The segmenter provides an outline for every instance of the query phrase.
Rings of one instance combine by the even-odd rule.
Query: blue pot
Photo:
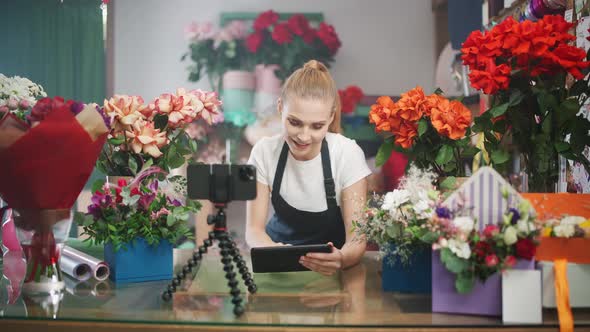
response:
[[[426,294],[431,293],[432,285],[432,266],[431,249],[428,247],[423,247],[413,253],[410,259],[410,263],[404,266],[398,261],[393,262],[389,257],[384,257],[382,265],[382,287],[383,291],[390,292],[415,293],[421,293]]]
[[[122,249],[118,251],[114,251],[114,247],[109,243],[105,244],[104,249],[104,257],[110,268],[110,279],[117,283],[129,283],[171,279],[173,274],[173,246],[168,240],[161,240],[157,246],[151,246],[142,238],[137,238],[132,242],[127,244],[127,249]]]

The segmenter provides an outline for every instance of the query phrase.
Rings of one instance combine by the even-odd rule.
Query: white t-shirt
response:
[[[313,212],[320,212],[327,209],[326,199],[323,178],[323,173],[320,152],[315,158],[305,161],[297,161],[289,152],[280,189],[280,194],[287,203],[298,210]],[[341,191],[372,173],[366,163],[364,153],[355,141],[339,134],[327,133],[326,138],[328,145],[331,163],[332,175],[335,181],[336,201],[340,205]],[[257,142],[251,152],[248,164],[254,165],[257,169],[257,181],[269,186],[271,191],[279,158],[284,142],[282,134],[271,137],[266,137]]]

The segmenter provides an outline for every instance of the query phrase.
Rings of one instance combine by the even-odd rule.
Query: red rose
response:
[[[518,257],[529,260],[533,259],[535,255],[536,251],[536,246],[534,242],[531,240],[526,238],[524,239],[519,239],[515,245],[516,249],[516,253],[517,257]]]
[[[277,22],[279,18],[279,15],[275,12],[271,10],[270,10],[260,14],[255,20],[253,24],[255,31],[260,31],[265,29],[269,27]]]
[[[296,14],[289,18],[288,22],[287,20],[287,25],[290,31],[294,34],[299,36],[303,36],[306,31],[310,30],[310,27],[309,22],[305,16],[300,14]]]
[[[486,266],[490,267],[494,267],[499,263],[499,259],[498,258],[495,254],[491,254],[491,255],[486,256],[485,260]]]
[[[288,28],[286,23],[282,23],[275,26],[272,33],[272,39],[277,42],[277,44],[281,45],[292,42],[293,37],[291,33]]]
[[[515,257],[511,255],[506,257],[504,262],[505,266],[509,268],[513,267],[516,263],[517,262]]]
[[[481,241],[476,243],[474,250],[474,252],[479,259],[482,259],[487,256],[491,253],[491,248],[490,244],[484,241]]]
[[[262,43],[263,38],[263,34],[260,32],[255,32],[249,35],[248,35],[245,42],[246,42],[246,47],[250,53],[256,53]]]
[[[303,33],[302,38],[306,44],[311,45],[314,41],[316,39],[317,35],[316,31],[312,28],[309,28]]]
[[[317,34],[320,39],[324,45],[328,48],[331,54],[333,55],[337,52],[341,45],[341,43],[337,35],[333,26],[321,22]]]
[[[488,225],[487,225],[483,231],[483,235],[487,238],[491,238],[499,233],[499,227],[496,225],[490,224]]]
[[[361,102],[360,101],[364,95],[364,94],[361,88],[357,86],[348,86],[345,90],[347,96],[348,96],[353,100],[357,102]]]

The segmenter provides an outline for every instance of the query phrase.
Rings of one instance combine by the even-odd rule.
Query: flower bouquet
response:
[[[362,89],[355,85],[351,85],[342,90],[338,90],[339,98],[340,96],[341,110],[342,114],[353,114],[355,111],[358,104],[364,96]]]
[[[119,179],[117,184],[98,182],[94,184],[93,195],[87,213],[77,213],[75,217],[77,224],[83,227],[83,234],[88,235],[88,241],[97,244],[105,244],[105,258],[112,272],[112,279],[118,281],[141,281],[165,279],[172,276],[172,247],[181,237],[192,238],[191,233],[187,225],[189,214],[198,212],[201,206],[197,201],[186,200],[186,178],[179,176],[167,177],[163,182],[151,176],[157,173],[165,175],[159,167],[150,167],[139,174],[129,183],[124,179]],[[148,265],[146,259],[151,261]]]
[[[254,54],[257,64],[270,65],[275,65],[279,67],[275,72],[278,78],[283,81],[296,69],[300,67],[309,60],[315,59],[329,66],[341,46],[341,42],[333,26],[321,22],[317,28],[312,27],[307,18],[301,14],[292,15],[285,21],[281,21],[278,13],[271,10],[261,13],[255,20],[253,26],[253,32],[246,37],[246,46],[248,51]]]
[[[117,95],[104,102],[105,113],[114,120],[108,140],[100,154],[96,167],[108,176],[133,176],[153,165],[158,167],[167,172],[184,164],[187,156],[195,152],[197,148],[196,142],[190,138],[184,129],[191,122],[201,119],[210,125],[223,119],[220,109],[221,102],[217,97],[217,93],[198,90],[187,91],[179,88],[175,94],[162,94],[152,102],[146,105],[140,96]]]
[[[430,246],[425,241],[424,237],[429,235],[426,226],[439,202],[440,194],[435,189],[434,183],[436,176],[433,172],[421,170],[415,166],[411,166],[407,174],[402,178],[399,188],[382,196],[376,195],[370,200],[362,218],[362,222],[356,220],[353,224],[356,232],[365,236],[367,240],[378,244],[384,257],[383,264],[382,286],[385,291],[417,292],[421,293],[430,291],[431,278],[430,267],[431,258]]]
[[[565,21],[561,15],[548,15],[536,22],[527,21],[517,22],[510,16],[487,32],[473,31],[462,45],[463,63],[470,68],[469,78],[472,86],[490,96],[490,109],[475,119],[474,132],[483,134],[486,158],[495,168],[508,173],[511,157],[522,158],[523,169],[529,174],[528,187],[530,192],[554,192],[559,170],[558,155],[583,164],[586,170],[590,172],[590,162],[583,154],[584,148],[590,144],[589,132],[590,123],[579,110],[587,102],[589,94],[588,80],[583,72],[590,64],[586,59],[586,51],[570,44],[576,37],[568,33],[573,24]],[[568,74],[579,80],[574,85],[567,81]]]
[[[40,99],[26,116],[26,122],[11,114],[6,115],[0,122],[0,191],[0,195],[14,211],[14,219],[19,239],[27,257],[27,268],[24,289],[31,292],[47,292],[64,287],[58,263],[61,248],[68,234],[71,223],[70,210],[91,173],[99,152],[104,144],[109,127],[109,120],[95,103],[86,105],[59,97]]]
[[[463,294],[471,292],[477,280],[484,282],[493,274],[515,266],[517,259],[533,260],[538,243],[537,238],[541,228],[539,224],[531,214],[531,205],[527,200],[521,200],[517,207],[510,207],[503,216],[503,222],[498,225],[494,224],[488,224],[482,229],[478,229],[476,221],[469,215],[469,208],[465,205],[460,205],[458,210],[452,211],[442,205],[438,207],[433,217],[427,224],[428,234],[422,238],[432,243],[433,250],[440,251],[440,260],[447,270],[455,275],[455,288],[458,293]]]
[[[470,143],[472,117],[470,110],[457,100],[451,101],[440,94],[440,90],[431,95],[425,95],[423,89],[419,86],[401,95],[400,99],[396,102],[386,95],[378,98],[376,104],[372,105],[369,115],[369,122],[375,125],[375,131],[387,133],[392,136],[385,139],[378,152],[376,162],[378,166],[383,165],[390,155],[393,149],[408,155],[409,159],[417,166],[424,169],[432,168],[439,177],[454,176],[465,176],[464,159],[471,157],[479,151]]]
[[[0,119],[10,112],[20,119],[24,121],[26,112],[29,111],[32,106],[34,106],[38,98],[46,97],[47,96],[42,86],[32,82],[29,79],[17,76],[11,77],[0,74]]]

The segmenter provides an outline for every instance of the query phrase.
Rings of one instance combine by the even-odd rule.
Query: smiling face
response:
[[[310,98],[303,98],[291,97],[284,103],[280,99],[278,105],[278,109],[281,115],[283,134],[284,138],[288,145],[291,153],[296,160],[311,160],[319,154],[321,148],[321,144],[327,133],[334,116],[332,109],[332,102],[325,100]]]

